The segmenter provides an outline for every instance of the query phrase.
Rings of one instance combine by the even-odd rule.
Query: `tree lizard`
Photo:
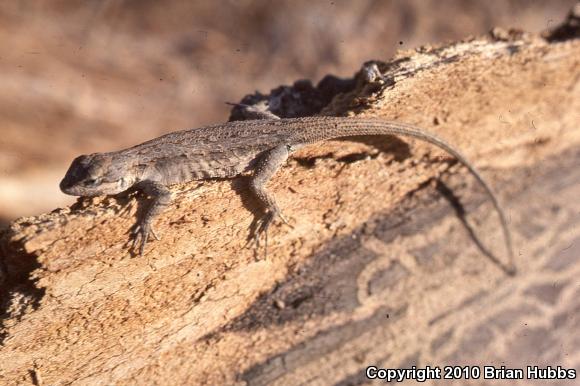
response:
[[[281,119],[269,112],[254,112],[257,120],[236,121],[204,127],[173,132],[124,150],[79,156],[74,160],[60,184],[60,188],[64,193],[77,196],[93,196],[118,194],[132,187],[139,189],[151,197],[151,202],[144,216],[137,222],[133,232],[134,247],[138,245],[141,256],[150,235],[159,240],[152,226],[152,222],[171,201],[170,185],[196,180],[203,180],[215,178],[231,178],[250,172],[250,191],[264,209],[264,214],[257,221],[253,236],[257,242],[263,233],[267,239],[268,226],[277,218],[287,223],[271,192],[266,189],[266,184],[294,151],[308,144],[336,138],[366,135],[391,135],[411,137],[433,144],[449,153],[462,163],[484,188],[499,216],[508,253],[513,258],[510,233],[504,212],[490,186],[459,151],[434,135],[411,125],[377,119],[321,116]]]

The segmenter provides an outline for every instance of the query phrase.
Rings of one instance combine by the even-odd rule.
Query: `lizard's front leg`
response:
[[[139,254],[143,255],[144,249],[150,234],[157,240],[159,239],[152,226],[152,222],[156,216],[162,212],[171,202],[171,193],[167,187],[158,182],[146,180],[141,182],[136,186],[146,194],[151,197],[151,201],[143,217],[138,222],[133,230],[133,249],[139,244]]]
[[[264,103],[260,103],[253,105],[249,105],[241,103],[231,103],[227,102],[227,104],[231,105],[236,107],[245,120],[278,120],[281,118],[276,115],[268,109],[268,105]]]
[[[282,144],[262,154],[256,165],[254,172],[250,182],[250,189],[265,210],[264,214],[256,223],[253,233],[253,237],[257,244],[262,233],[265,237],[265,247],[267,253],[267,232],[269,227],[276,217],[280,217],[283,222],[289,224],[283,216],[277,204],[274,196],[266,189],[265,185],[283,164],[287,161],[289,154],[291,148],[287,144]]]

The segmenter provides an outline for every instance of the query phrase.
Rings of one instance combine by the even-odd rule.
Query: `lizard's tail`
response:
[[[510,261],[508,267],[503,267],[506,272],[511,275],[515,274],[516,270],[514,260],[511,236],[505,214],[490,186],[488,184],[474,167],[459,151],[443,140],[432,134],[412,125],[397,122],[367,119],[348,119],[342,118],[334,121],[329,125],[324,128],[320,128],[315,136],[321,136],[317,139],[329,139],[341,137],[368,135],[394,135],[415,138],[432,144],[444,150],[455,158],[466,167],[469,171],[483,187],[492,202],[500,220]],[[308,142],[312,142],[310,137]]]

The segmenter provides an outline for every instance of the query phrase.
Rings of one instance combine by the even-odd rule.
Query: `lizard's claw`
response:
[[[286,218],[285,218],[281,212],[279,212],[278,211],[277,216],[281,219],[282,223],[286,225],[292,229],[294,229],[294,226],[290,224]]]
[[[247,246],[253,241],[257,249],[261,248],[260,247],[260,240],[263,234],[265,245],[265,258],[267,255],[268,235],[268,231],[269,227],[272,223],[274,221],[275,215],[273,212],[267,212],[260,218],[255,221],[250,237],[246,246]]]
[[[146,222],[137,224],[131,232],[133,237],[132,249],[135,250],[139,246],[139,255],[143,255],[145,247],[149,238],[149,235],[152,235],[158,242],[160,239],[150,224]]]
[[[151,234],[155,239],[156,241],[160,241],[160,237],[157,234],[153,227],[150,227],[149,230]]]
[[[283,223],[291,228],[294,228],[283,215],[278,211],[267,211],[262,217],[258,219],[254,222],[250,236],[245,246],[248,247],[253,241],[255,245],[259,250],[260,246],[260,240],[263,234],[264,238],[264,258],[267,258],[268,240],[268,230],[270,226],[275,220],[278,216]]]

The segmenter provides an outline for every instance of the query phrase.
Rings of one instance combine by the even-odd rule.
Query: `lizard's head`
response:
[[[122,192],[130,187],[132,184],[123,177],[124,168],[120,165],[115,165],[118,167],[112,167],[112,158],[109,154],[95,153],[88,155],[82,155],[74,159],[66,174],[60,184],[61,191],[67,194],[77,196],[92,196],[116,194]]]

